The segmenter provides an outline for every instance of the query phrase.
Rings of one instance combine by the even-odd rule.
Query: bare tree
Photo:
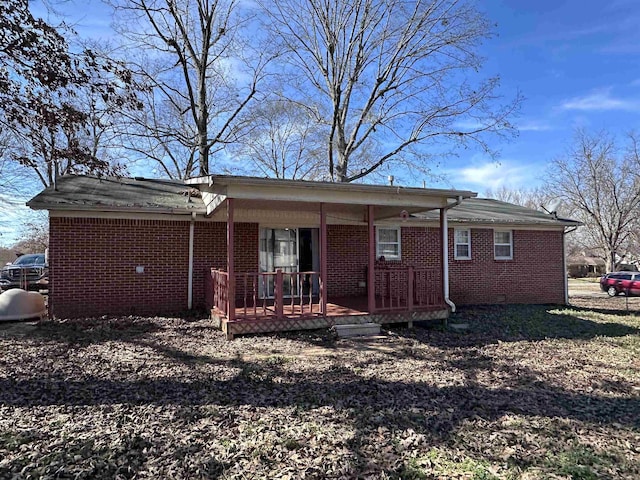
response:
[[[11,157],[11,154],[14,148],[14,138],[7,129],[0,130],[0,193],[10,194],[14,191],[20,188],[20,181],[23,175],[20,167],[15,163]]]
[[[483,195],[487,197],[537,210],[542,210],[550,208],[550,205],[554,203],[554,195],[547,190],[541,187],[527,189],[527,188],[516,189],[507,187],[503,185],[495,190],[491,189],[487,189]]]
[[[120,15],[116,26],[129,41],[131,63],[150,88],[145,108],[140,115],[133,117],[127,133],[129,138],[128,147],[158,163],[167,175],[182,178],[190,176],[197,170],[202,175],[209,174],[211,156],[237,140],[246,126],[241,120],[241,114],[257,93],[257,86],[264,73],[266,54],[255,49],[238,33],[244,24],[238,13],[238,2],[234,0],[128,0],[112,3]]]
[[[24,172],[21,166],[14,161],[11,157],[13,136],[6,130],[0,130],[0,240],[2,240],[3,234],[3,230],[10,227],[11,223],[11,212],[15,211],[17,202],[16,198],[20,197],[23,193],[24,183]],[[13,258],[4,261],[0,260],[0,267]]]
[[[472,83],[468,74],[481,68],[482,60],[477,51],[482,41],[491,37],[491,26],[487,20],[465,0],[262,0],[262,6],[270,20],[269,28],[288,53],[282,57],[289,67],[282,72],[290,79],[287,94],[303,108],[315,115],[324,135],[329,176],[335,181],[348,182],[364,177],[385,164],[398,161],[408,163],[418,168],[423,167],[424,148],[440,141],[476,142],[489,152],[484,133],[514,133],[508,120],[520,99],[503,107],[494,106],[498,79],[491,78],[483,82]],[[365,149],[379,153],[371,158],[361,153]]]
[[[49,245],[49,220],[46,212],[32,212],[26,222],[22,224],[19,230],[19,236],[21,240],[17,242],[13,245],[13,250],[22,253],[40,253],[45,251]]]
[[[237,149],[238,156],[242,159],[246,169],[253,173],[257,172],[268,177],[296,179],[319,179],[324,172],[323,167],[322,139],[314,118],[305,111],[299,109],[288,100],[281,98],[264,101],[250,113],[252,127]]]
[[[553,161],[546,184],[547,188],[555,193],[572,207],[577,220],[584,222],[583,233],[585,241],[600,252],[606,263],[607,272],[616,269],[619,260],[624,258],[640,215],[640,154],[637,135],[633,133],[628,134],[628,140],[622,150],[618,149],[614,139],[606,132],[591,134],[584,131],[578,131],[573,145],[566,156]]]

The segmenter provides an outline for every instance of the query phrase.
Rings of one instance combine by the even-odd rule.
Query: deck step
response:
[[[380,335],[380,325],[376,323],[363,323],[361,324],[345,324],[335,325],[335,329],[338,336],[342,338],[359,336],[363,336]]]

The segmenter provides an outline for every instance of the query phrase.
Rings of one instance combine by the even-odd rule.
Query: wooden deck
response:
[[[214,308],[211,312],[215,324],[231,339],[236,335],[256,333],[264,333],[329,328],[337,324],[355,324],[372,322],[382,324],[407,323],[411,326],[414,321],[441,319],[446,319],[449,315],[449,308],[445,305],[434,306],[407,311],[382,311],[371,314],[367,310],[367,297],[342,297],[328,299],[326,316],[318,312],[318,306],[314,305],[316,311],[311,312],[309,306],[305,306],[304,310],[298,305],[284,305],[283,318],[278,318],[273,306],[256,309],[235,308],[235,320],[229,321],[226,316]]]

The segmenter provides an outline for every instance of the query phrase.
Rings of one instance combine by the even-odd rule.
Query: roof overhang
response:
[[[291,180],[214,175],[185,180],[187,184],[197,185],[202,192],[208,216],[212,214],[229,198],[240,200],[244,205],[255,204],[258,208],[268,202],[269,207],[305,204],[318,204],[360,206],[372,205],[376,207],[376,218],[383,218],[387,216],[397,216],[399,210],[406,210],[408,214],[429,210],[447,207],[457,200],[475,197],[476,193],[471,191],[434,189],[375,185]]]
[[[190,209],[151,207],[139,207],[135,206],[127,207],[110,206],[82,205],[70,205],[34,202],[29,201],[24,204],[34,210],[48,210],[54,212],[99,212],[122,213],[149,214],[176,215],[181,215],[190,216],[194,214],[205,215],[206,213],[205,208],[196,208]]]
[[[67,175],[59,177],[56,185],[47,188],[29,200],[26,205],[35,210],[43,210],[69,212],[83,211],[92,212],[111,212],[118,213],[180,215],[205,214],[206,210],[198,190],[176,180],[117,177],[98,177],[87,175]]]

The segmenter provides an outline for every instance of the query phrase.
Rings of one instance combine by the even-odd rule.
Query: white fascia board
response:
[[[331,204],[347,204],[385,206],[419,207],[423,209],[441,208],[460,198],[469,198],[477,196],[475,192],[456,190],[431,189],[395,186],[320,182],[262,178],[211,175],[186,180],[185,184],[196,185],[202,191],[226,195],[227,197],[247,200],[313,202]]]
[[[204,190],[202,190],[201,193],[203,202],[206,208],[206,215],[209,216],[213,214],[224,202],[227,198],[227,195],[219,194]]]
[[[418,195],[414,193],[407,193],[400,189],[394,194],[384,194],[373,191],[369,192],[361,190],[350,191],[343,189],[337,189],[313,188],[313,185],[305,186],[288,185],[284,187],[280,186],[264,186],[228,185],[225,189],[227,197],[231,198],[264,201],[290,201],[335,204],[367,205],[384,206],[394,206],[404,208],[416,207],[424,210],[447,207],[449,197],[429,194]]]
[[[191,220],[191,213],[187,214],[179,214],[168,212],[164,213],[158,212],[134,212],[85,210],[72,210],[68,209],[60,210],[49,210],[49,216],[59,218],[91,218],[114,219],[156,220],[165,221],[183,221],[187,222]],[[199,212],[195,220],[199,222],[209,220],[204,216],[204,212]]]
[[[205,214],[205,209],[200,208],[187,210],[183,209],[148,207],[124,207],[88,205],[89,206],[79,205],[48,205],[45,207],[39,208],[29,207],[35,210],[36,209],[49,210],[49,212],[78,212],[82,211],[87,212],[89,216],[107,212],[119,213],[124,218],[123,213],[128,218],[137,214],[153,214],[182,216],[186,215],[190,216],[194,213],[201,215]],[[57,215],[61,217],[66,215]]]

